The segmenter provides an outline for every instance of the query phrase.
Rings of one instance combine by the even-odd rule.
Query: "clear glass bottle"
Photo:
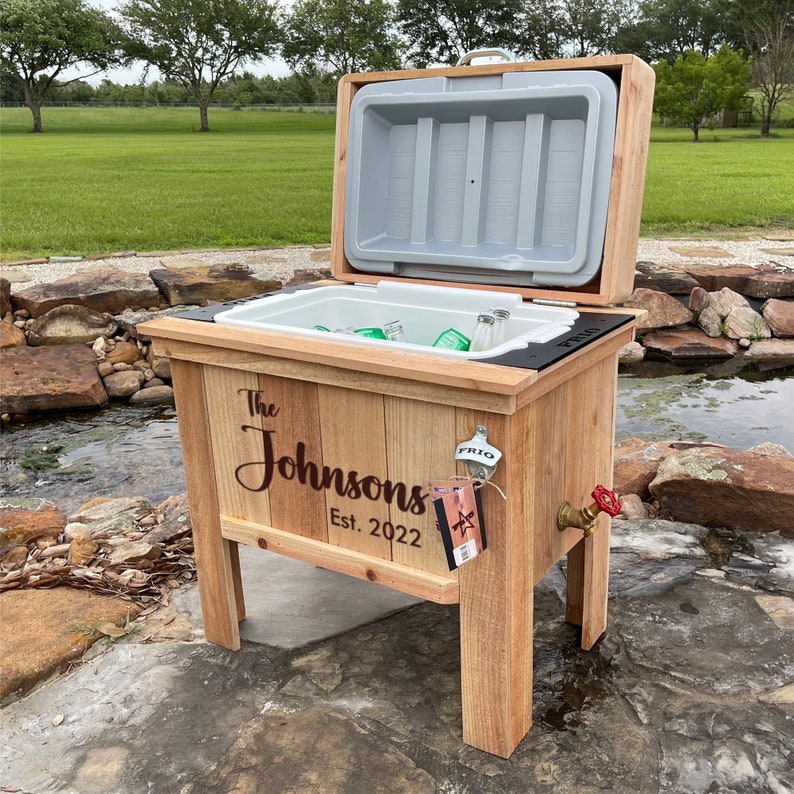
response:
[[[440,334],[432,345],[433,347],[464,351],[469,350],[470,344],[470,340],[463,334],[455,328],[449,328]]]
[[[395,320],[388,323],[384,324],[383,329],[387,340],[398,342],[406,342],[407,340],[402,324],[399,320]]]
[[[494,325],[492,346],[498,346],[507,340],[507,322],[510,316],[510,312],[506,307],[498,306],[494,306],[489,309],[489,313],[493,314],[496,321]]]
[[[477,322],[469,350],[474,352],[479,351],[483,351],[493,347],[493,338],[496,319],[490,312],[483,312],[478,315]]]

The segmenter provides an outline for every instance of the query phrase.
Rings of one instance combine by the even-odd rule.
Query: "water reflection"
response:
[[[687,371],[678,366],[662,362],[645,362],[621,369],[618,381],[617,440],[635,435],[650,440],[670,439],[707,440],[742,450],[765,441],[777,442],[794,453],[794,367],[765,373],[754,368],[732,373],[723,366]]]
[[[17,497],[43,497],[53,502],[66,512],[73,510],[89,499],[98,496],[144,496],[157,505],[170,495],[184,492],[185,484],[175,411],[171,408],[116,406],[96,411],[71,413],[55,419],[42,417],[23,424],[13,425],[5,429],[0,444],[0,495]]]

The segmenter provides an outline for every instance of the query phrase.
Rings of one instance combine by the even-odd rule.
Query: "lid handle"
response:
[[[502,48],[495,47],[473,50],[468,52],[459,59],[456,66],[462,66],[470,63],[474,58],[483,57],[500,57],[509,62],[514,62],[517,60],[514,54]]]

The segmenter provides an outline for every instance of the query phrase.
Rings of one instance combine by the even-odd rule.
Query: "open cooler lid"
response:
[[[580,286],[590,281],[600,267],[605,232],[617,108],[616,84],[603,73],[582,70],[568,73],[524,72],[478,77],[429,77],[364,86],[354,97],[350,114],[345,209],[345,252],[352,266],[365,272],[515,286]]]
[[[653,90],[653,70],[631,55],[565,61],[516,63],[347,76],[340,82],[332,255],[335,277],[348,281],[366,281],[383,277],[518,291],[525,297],[604,305],[627,297],[632,286]],[[620,270],[602,277],[602,266]],[[627,191],[633,191],[634,203],[626,203]]]

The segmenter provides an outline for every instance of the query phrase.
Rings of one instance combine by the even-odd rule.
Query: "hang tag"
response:
[[[502,452],[487,441],[487,428],[481,424],[476,427],[474,438],[457,445],[455,456],[455,460],[464,462],[471,477],[482,482],[488,481],[494,474],[497,464],[502,456]]]
[[[475,557],[485,550],[487,544],[482,509],[480,488],[475,488],[475,480],[457,482],[453,481],[435,482],[428,483],[437,519],[437,525],[442,537],[449,570],[454,570]]]

